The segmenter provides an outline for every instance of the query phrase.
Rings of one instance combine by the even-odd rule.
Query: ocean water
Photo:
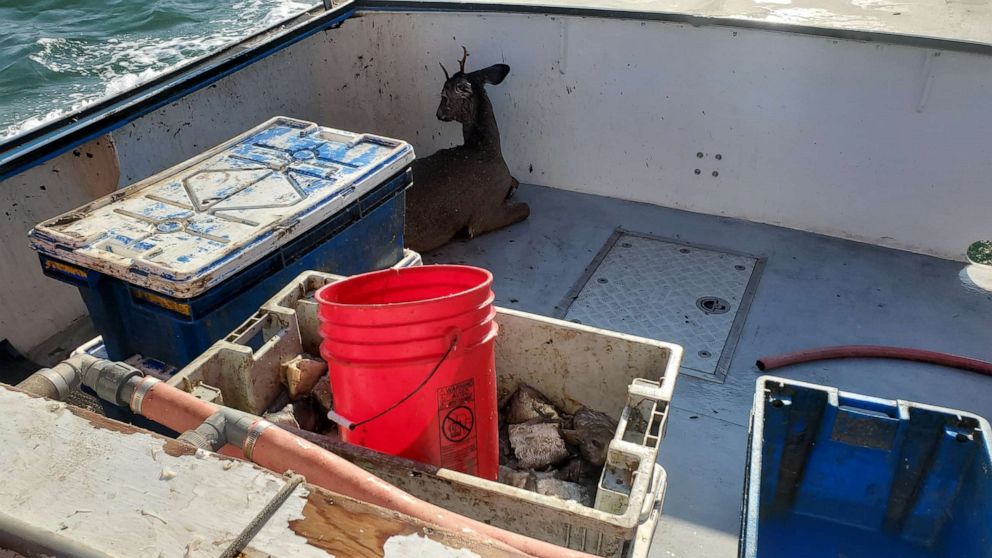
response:
[[[305,10],[320,2],[312,0],[0,0],[0,141],[100,99],[152,78],[167,70]]]

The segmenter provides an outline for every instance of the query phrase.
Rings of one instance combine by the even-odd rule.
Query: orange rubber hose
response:
[[[250,457],[256,464],[281,474],[291,470],[304,476],[308,482],[332,491],[402,513],[420,520],[458,533],[471,534],[504,550],[515,550],[536,558],[593,558],[591,555],[527,537],[458,515],[412,496],[348,461],[278,427],[272,426],[263,430],[254,443]],[[193,429],[217,411],[218,407],[163,382],[157,382],[144,392],[139,410],[143,416],[179,432]]]
[[[761,358],[756,363],[759,370],[766,371],[791,365],[822,360],[845,358],[879,358],[905,360],[933,364],[970,371],[985,375],[992,376],[992,363],[967,357],[919,349],[883,346],[863,345],[849,345],[817,348]]]

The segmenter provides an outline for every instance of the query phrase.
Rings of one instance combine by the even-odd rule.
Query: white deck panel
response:
[[[285,484],[285,479],[243,461],[223,460],[205,453],[175,457],[166,453],[164,440],[150,434],[138,432],[122,437],[119,431],[97,427],[68,410],[65,404],[35,398],[0,388],[0,406],[5,416],[5,427],[0,430],[0,470],[5,475],[0,490],[3,513],[62,537],[73,539],[95,551],[114,556],[175,556],[206,557],[219,555]],[[325,557],[330,555],[306,544],[306,540],[287,528],[290,521],[302,519],[308,490],[301,484],[252,540],[252,548],[278,556]]]
[[[33,397],[0,384],[0,410],[4,417],[4,428],[0,430],[0,504],[0,547],[10,547],[27,556],[164,557],[204,558],[220,556],[287,483],[287,478],[244,461],[206,452],[57,402]],[[521,554],[499,549],[470,533],[449,531],[427,523],[304,483],[299,485],[275,509],[239,556],[386,558],[425,556],[441,558],[515,558]],[[19,554],[0,551],[0,558],[18,558]]]

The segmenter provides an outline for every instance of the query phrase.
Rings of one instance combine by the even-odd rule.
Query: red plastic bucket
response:
[[[498,473],[498,447],[494,344],[498,329],[493,305],[492,276],[488,271],[473,267],[444,265],[385,270],[356,276],[323,287],[316,294],[321,337],[320,354],[328,363],[335,410],[344,440],[376,450],[495,480]]]

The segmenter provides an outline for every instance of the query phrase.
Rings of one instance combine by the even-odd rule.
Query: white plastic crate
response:
[[[524,381],[542,392],[568,413],[584,405],[617,417],[619,425],[609,449],[594,508],[445,469],[439,469],[341,443],[336,444],[335,451],[412,494],[457,513],[548,542],[606,557],[645,557],[659,515],[667,482],[665,472],[656,462],[682,354],[681,346],[612,332],[512,310],[496,308],[500,331],[496,346],[497,387],[501,400]],[[239,328],[180,371],[168,382],[189,392],[220,393],[223,404],[260,415],[283,389],[280,378],[282,364],[302,353],[318,354],[317,304],[311,296],[319,288],[342,277],[309,271],[281,291]]]

